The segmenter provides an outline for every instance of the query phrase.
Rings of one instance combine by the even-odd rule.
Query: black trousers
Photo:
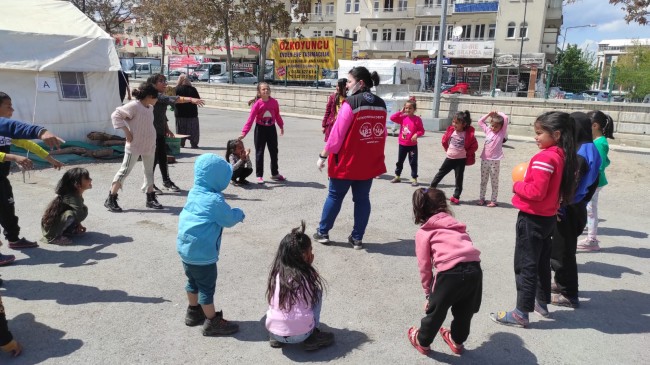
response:
[[[0,176],[0,224],[4,230],[5,239],[10,242],[14,242],[19,240],[20,228],[18,224],[18,218],[15,213],[15,209],[14,198],[11,184],[6,176]]]
[[[418,150],[417,145],[412,146],[408,146],[398,145],[398,159],[396,164],[395,175],[400,176],[403,169],[403,165],[406,158],[408,155],[409,163],[411,170],[411,177],[415,179],[418,177]]]
[[[167,147],[165,139],[165,135],[156,135],[156,147],[154,163],[154,172],[157,165],[159,165],[161,174],[162,175],[163,183],[167,183],[171,182],[168,171],[167,152]]]
[[[569,298],[577,298],[578,294],[578,275],[576,259],[576,251],[578,238],[583,231],[587,221],[586,203],[578,203],[566,206],[564,216],[557,223],[552,238],[551,267],[555,272],[555,281],[561,293]]]
[[[458,199],[459,199],[463,189],[463,184],[466,158],[458,159],[452,159],[446,158],[434,178],[430,185],[431,187],[436,188],[440,181],[453,169],[455,173],[455,188],[453,196]]]
[[[231,179],[233,181],[238,181],[240,182],[245,179],[252,174],[253,170],[252,168],[244,167],[243,166],[239,168],[235,170],[234,169]]]
[[[530,214],[520,211],[518,215],[516,226],[516,243],[514,257],[514,268],[517,292],[517,309],[523,312],[533,312],[535,299],[543,303],[549,303],[551,298],[551,270],[550,266],[551,246],[551,239],[556,223],[556,216],[547,217]]]
[[[421,321],[418,337],[418,341],[421,346],[429,346],[432,342],[445,319],[450,307],[453,318],[451,324],[451,338],[458,344],[464,343],[469,336],[471,320],[474,314],[479,311],[482,299],[482,271],[479,262],[467,262],[458,264],[451,269],[437,273],[429,300],[426,315]]]
[[[266,126],[255,124],[254,139],[256,159],[255,164],[256,177],[263,177],[264,167],[264,151],[266,146],[268,146],[269,153],[271,161],[271,175],[278,175],[278,139],[276,125]]]

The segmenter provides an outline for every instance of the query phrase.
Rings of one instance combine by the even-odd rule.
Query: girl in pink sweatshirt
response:
[[[391,184],[401,182],[400,175],[402,171],[404,161],[408,155],[411,169],[411,186],[418,186],[417,178],[418,176],[418,154],[417,139],[424,134],[424,128],[421,118],[413,114],[417,109],[415,97],[411,97],[405,104],[402,110],[393,114],[390,118],[393,122],[400,125],[400,129],[398,139],[399,146],[398,155],[398,160],[396,164],[395,174],[395,178],[391,180]]]
[[[331,345],[334,341],[334,334],[327,332],[323,332],[318,329],[322,300],[323,282],[319,274],[312,265],[314,257],[310,238],[304,232],[306,223],[302,220],[301,227],[295,228],[282,239],[269,274],[266,295],[269,306],[266,316],[266,327],[270,335],[270,346],[276,348],[282,347],[286,344],[293,344],[302,343],[305,350],[310,351]]]
[[[480,251],[474,248],[466,229],[466,225],[456,220],[449,209],[444,192],[435,188],[416,189],[413,195],[413,211],[416,224],[422,224],[415,237],[415,248],[422,285],[426,299],[425,306],[426,317],[422,318],[420,328],[412,327],[408,330],[409,341],[419,352],[426,355],[435,336],[438,331],[453,353],[460,354],[465,350],[463,344],[469,335],[472,316],[479,311],[482,298],[482,271],[480,265]],[[450,307],[454,317],[450,330],[441,326],[446,317]],[[436,274],[432,273],[435,267]]]
[[[479,119],[478,123],[485,133],[485,141],[484,148],[481,154],[481,169],[480,196],[478,205],[482,206],[486,204],[485,199],[488,179],[490,179],[492,188],[491,199],[487,206],[496,208],[499,185],[500,162],[504,156],[502,148],[507,131],[508,118],[503,112],[492,111]]]

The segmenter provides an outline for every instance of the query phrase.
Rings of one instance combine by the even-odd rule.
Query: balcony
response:
[[[361,15],[361,19],[365,20],[370,19],[394,19],[413,18],[415,8],[412,7],[408,8],[403,8],[396,7],[392,8],[381,8],[377,10],[371,9],[369,13],[365,13]]]
[[[316,13],[310,13],[308,14],[303,14],[307,19],[306,23],[336,23],[336,14]],[[298,23],[302,20],[300,18],[292,16],[292,23]]]
[[[409,40],[404,41],[364,41],[358,42],[360,51],[413,51],[413,41]]]
[[[415,17],[427,17],[434,16],[438,17],[442,15],[442,7],[437,4],[432,4],[431,6],[427,5],[417,5],[415,10]],[[449,15],[453,13],[454,8],[454,4],[449,4],[447,8],[447,14]]]
[[[546,15],[546,19],[561,20],[562,18],[562,8],[560,7],[550,7],[550,5],[547,9]]]
[[[480,13],[497,12],[499,7],[498,1],[489,2],[475,3],[469,2],[472,0],[467,0],[463,3],[458,3],[454,4],[454,13]]]
[[[439,43],[439,41],[435,40],[437,41],[414,41],[413,48],[413,50],[418,50],[423,51],[421,50],[432,51],[437,51]]]

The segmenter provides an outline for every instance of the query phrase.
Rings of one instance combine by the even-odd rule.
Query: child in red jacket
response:
[[[436,188],[439,182],[453,169],[455,173],[455,188],[453,196],[450,199],[451,203],[458,205],[460,203],[459,199],[462,192],[465,167],[475,164],[475,153],[478,148],[478,143],[475,137],[475,132],[474,128],[470,126],[471,122],[470,112],[466,110],[457,112],[450,126],[442,138],[442,144],[447,156],[430,185],[431,187]]]

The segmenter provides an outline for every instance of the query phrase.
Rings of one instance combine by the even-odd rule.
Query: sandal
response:
[[[439,330],[440,335],[447,344],[453,353],[459,355],[463,353],[464,351],[464,345],[455,343],[451,337],[451,333],[450,330],[442,326]]]
[[[500,311],[496,313],[490,313],[489,316],[493,321],[500,324],[514,327],[523,328],[527,327],[529,323],[528,319],[522,317],[512,311],[507,312],[503,311]]]
[[[47,242],[50,244],[59,245],[64,246],[73,244],[72,240],[69,238],[65,236],[59,236]]]
[[[83,235],[86,231],[87,230],[86,227],[85,227],[80,224],[78,224],[72,231],[71,233],[74,235]]]
[[[483,206],[485,205],[485,201],[484,199],[480,199],[477,203],[478,206]]]
[[[487,206],[488,207],[496,207],[499,205],[496,202],[492,201],[488,203]]]
[[[408,331],[408,338],[413,347],[419,352],[424,355],[427,355],[430,350],[430,347],[426,347],[419,345],[417,338],[419,331],[420,330],[415,327],[411,327]]]

